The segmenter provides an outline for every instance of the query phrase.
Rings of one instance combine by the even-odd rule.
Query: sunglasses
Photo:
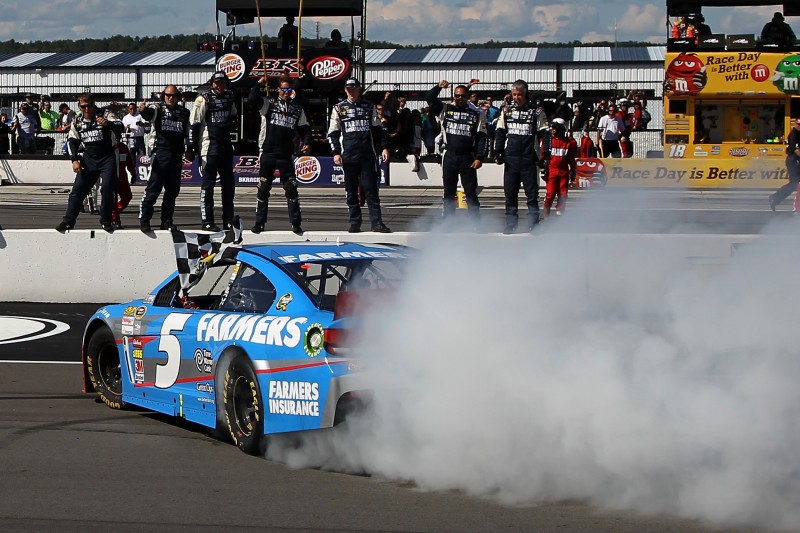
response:
[[[93,106],[93,104],[79,104],[79,108],[83,109],[87,109]]]
[[[178,93],[164,93],[164,96],[167,97],[178,97]]]
[[[283,92],[292,92],[293,90],[293,88],[289,87],[280,87],[280,91]]]
[[[467,96],[467,94],[454,94],[453,97],[456,98],[466,98]]]

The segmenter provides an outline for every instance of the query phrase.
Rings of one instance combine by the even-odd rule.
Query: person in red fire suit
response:
[[[128,179],[128,172],[130,175],[130,180],[134,182],[136,175],[136,170],[133,157],[129,149],[125,143],[119,142],[117,147],[118,151],[119,170],[118,168],[119,184],[115,200],[116,201],[112,208],[112,223],[115,229],[123,229],[120,214],[129,204],[132,197],[132,193]]]
[[[544,206],[544,218],[548,217],[557,194],[558,197],[555,214],[561,216],[565,208],[569,183],[575,174],[576,166],[576,158],[578,150],[577,144],[573,137],[567,135],[566,123],[563,119],[557,118],[551,122],[551,144],[550,148],[548,176]]]

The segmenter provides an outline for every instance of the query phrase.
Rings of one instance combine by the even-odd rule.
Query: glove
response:
[[[496,154],[495,161],[497,165],[503,165],[505,162],[504,155],[500,154]]]
[[[188,146],[185,151],[184,156],[188,161],[194,161],[194,160],[196,156],[195,148],[192,146]]]

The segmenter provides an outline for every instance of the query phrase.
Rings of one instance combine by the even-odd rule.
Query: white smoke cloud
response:
[[[748,524],[788,528],[800,527],[800,433],[798,429],[800,360],[792,330],[797,299],[793,281],[800,258],[798,247],[785,242],[747,244],[732,257],[690,258],[674,236],[607,238],[552,234],[535,237],[433,235],[423,242],[392,307],[371,315],[362,344],[376,389],[373,410],[349,422],[344,430],[306,434],[298,447],[271,446],[268,456],[299,468],[313,466],[347,472],[365,472],[391,480],[411,481],[424,490],[453,489],[513,505],[581,499],[599,507],[711,520],[719,524]],[[694,249],[711,249],[695,242]]]

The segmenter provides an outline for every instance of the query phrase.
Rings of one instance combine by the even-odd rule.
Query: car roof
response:
[[[397,259],[407,257],[409,248],[403,245],[378,243],[379,244],[329,241],[304,241],[300,242],[293,242],[243,245],[242,249],[246,251],[263,257],[281,264],[327,261],[338,259],[360,259],[393,258]]]

